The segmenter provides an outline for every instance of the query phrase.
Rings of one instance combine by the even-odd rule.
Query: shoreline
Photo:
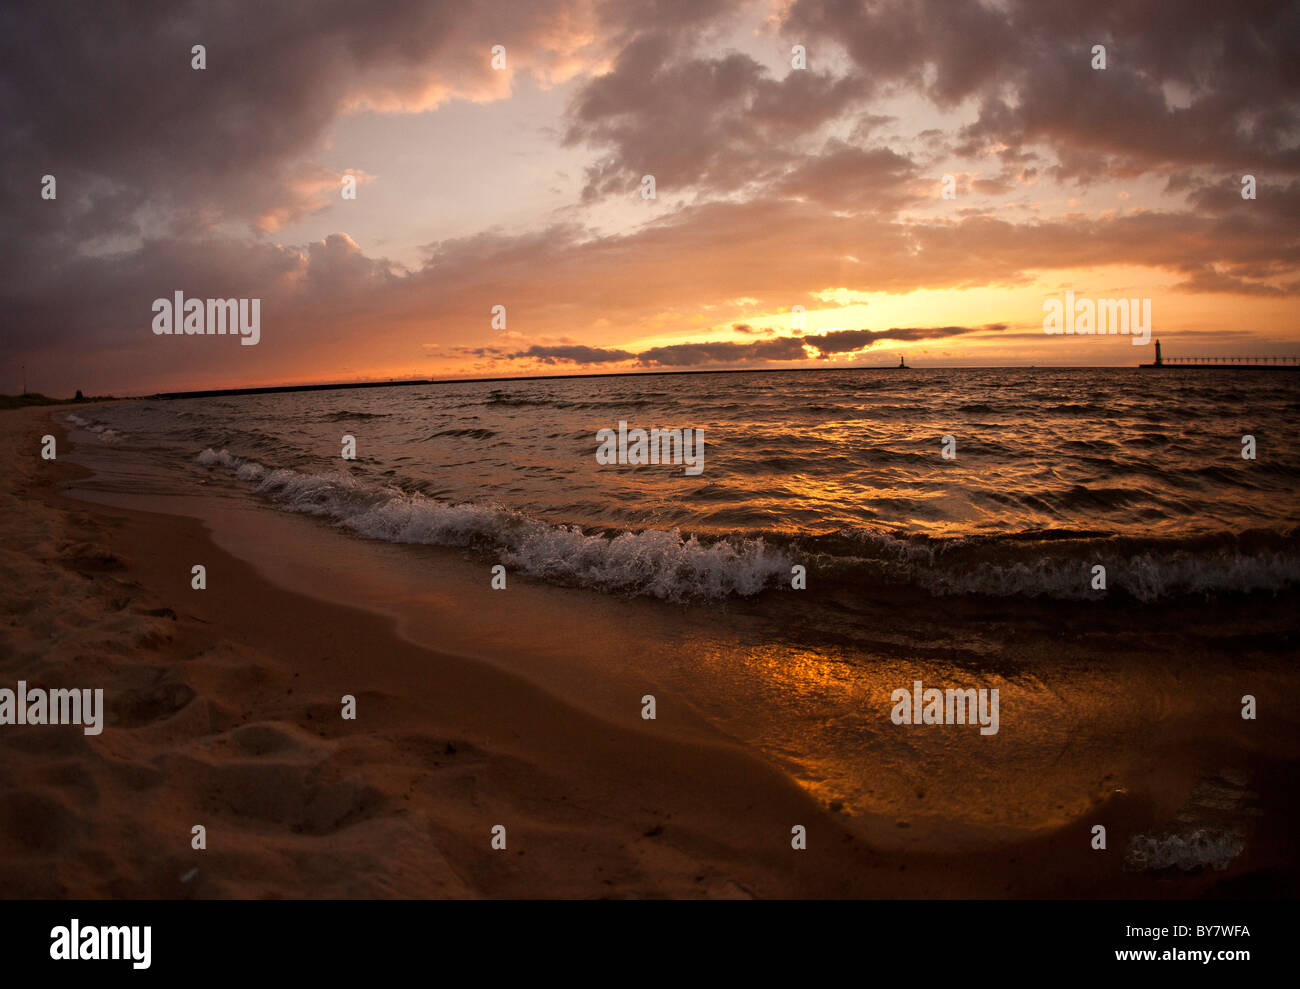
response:
[[[5,798],[0,816],[0,880],[11,895],[98,897],[766,897],[873,898],[1034,896],[1211,896],[1224,879],[1260,886],[1252,872],[1277,873],[1277,848],[1247,869],[1169,878],[1098,869],[1088,845],[1089,820],[980,850],[920,851],[877,849],[772,764],[728,740],[677,729],[672,720],[612,722],[485,660],[429,648],[402,634],[394,618],[285,589],[215,543],[208,527],[193,519],[75,501],[59,493],[80,470],[64,462],[42,465],[35,453],[39,433],[50,428],[66,453],[66,433],[47,408],[7,413],[2,441],[15,468],[8,503],[5,680],[105,687],[109,726],[96,740],[80,740],[67,728],[0,728]],[[1148,794],[1116,794],[1090,817],[1117,822],[1111,856],[1122,855],[1119,834],[1152,817]],[[209,588],[200,594],[189,588],[190,564],[208,559]],[[1293,764],[1260,757],[1261,775],[1295,780]],[[790,849],[792,824],[808,827],[808,850]],[[341,695],[356,696],[358,720],[339,718]],[[507,825],[507,850],[490,849],[490,827]],[[207,850],[190,849],[190,827],[207,826]],[[60,606],[40,606],[45,593]]]

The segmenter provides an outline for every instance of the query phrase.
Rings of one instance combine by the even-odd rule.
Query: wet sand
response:
[[[1266,895],[1294,889],[1294,720],[1273,723],[1282,741],[1253,743],[1228,721],[1207,723],[1203,705],[1190,705],[1148,738],[1083,731],[1048,764],[1023,773],[1025,791],[1052,777],[1080,803],[1013,829],[998,806],[1027,803],[1010,784],[1018,756],[1003,748],[981,780],[990,812],[981,827],[928,788],[926,772],[982,778],[963,741],[908,759],[881,752],[882,793],[874,814],[826,797],[814,778],[745,742],[674,674],[647,681],[644,663],[622,661],[653,638],[656,615],[681,617],[661,638],[690,650],[699,615],[556,588],[520,585],[503,605],[474,565],[442,555],[443,575],[415,589],[374,577],[401,547],[375,546],[264,509],[226,524],[77,500],[58,493],[84,473],[68,461],[42,462],[37,453],[42,432],[67,437],[43,409],[0,413],[0,453],[13,468],[3,486],[1,687],[16,683],[105,688],[108,727],[94,738],[75,727],[0,726],[0,886],[9,897],[906,897]],[[1127,836],[1189,813],[1227,814],[1247,832],[1246,850],[1224,871],[1131,872],[1120,867]],[[1272,699],[1292,689],[1282,670],[1248,669]],[[1090,849],[1091,827],[1108,826],[1108,852]],[[208,589],[191,590],[190,567],[207,566]],[[658,719],[640,718],[642,694],[656,694]],[[807,850],[789,847],[794,824],[808,828]],[[903,817],[899,803],[906,787],[923,794]],[[1036,721],[1034,752],[1053,718],[1050,709]],[[191,849],[192,826],[207,828],[207,849]],[[339,716],[344,694],[356,697],[357,719]],[[1228,772],[1217,793],[1204,787],[1220,764]],[[494,825],[508,829],[505,850],[490,847]],[[1101,769],[1119,753],[1122,779]],[[1177,708],[1175,684],[1158,703]],[[1239,689],[1225,670],[1224,691]]]

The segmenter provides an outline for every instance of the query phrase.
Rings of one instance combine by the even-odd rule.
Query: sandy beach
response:
[[[46,408],[0,413],[0,449],[5,460],[0,665],[3,683],[104,688],[107,711],[104,733],[91,738],[75,726],[8,726],[0,730],[0,885],[9,897],[361,897],[915,897],[1267,895],[1295,888],[1287,821],[1293,821],[1294,764],[1262,752],[1252,755],[1206,731],[1207,745],[1251,766],[1252,837],[1248,853],[1226,870],[1166,875],[1123,872],[1116,851],[1103,869],[1088,844],[1091,822],[1106,820],[1113,843],[1194,796],[1180,783],[1167,793],[1119,788],[1068,824],[978,847],[931,833],[923,849],[885,847],[772,764],[691,714],[666,691],[656,697],[665,717],[643,722],[635,689],[593,684],[584,705],[479,657],[431,648],[391,616],[269,582],[274,560],[242,559],[222,549],[196,519],[89,504],[58,493],[86,472],[65,460],[69,439]],[[365,602],[364,588],[347,589],[342,568],[328,577],[336,596]],[[39,437],[48,432],[58,437],[60,461],[39,459]],[[206,560],[210,586],[193,592],[189,568]],[[790,848],[794,825],[807,828],[807,850]],[[343,695],[356,698],[356,720],[339,716]],[[206,828],[206,850],[191,848],[193,826]],[[507,848],[490,847],[495,825],[506,827]],[[624,689],[627,704],[606,703]]]

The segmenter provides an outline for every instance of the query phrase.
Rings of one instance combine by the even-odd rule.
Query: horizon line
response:
[[[1018,364],[903,366],[890,364],[817,367],[709,368],[633,371],[615,371],[444,378],[371,379],[356,381],[249,386],[211,389],[196,389],[121,396],[125,399],[175,399],[239,395],[379,387],[403,387],[421,385],[434,385],[598,378],[757,373],[799,373],[863,371],[935,370],[1020,369],[1074,369],[1117,368],[1140,369],[1140,364],[1111,364],[1093,365],[1071,364]]]

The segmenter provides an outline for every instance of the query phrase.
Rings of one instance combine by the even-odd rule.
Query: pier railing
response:
[[[1286,364],[1291,365],[1300,364],[1300,357],[1163,357],[1160,363],[1164,365],[1192,364],[1251,365]]]

